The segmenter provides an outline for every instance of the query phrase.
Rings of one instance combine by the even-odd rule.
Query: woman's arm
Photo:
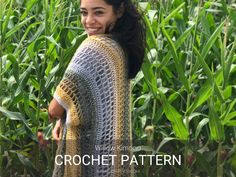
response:
[[[53,98],[49,105],[48,110],[49,119],[52,120],[56,118],[58,118],[57,122],[56,122],[55,126],[52,131],[52,136],[54,140],[58,141],[60,140],[60,136],[61,122],[61,117],[62,119],[65,112],[65,109],[58,103],[56,99]]]
[[[58,119],[55,125],[55,126],[52,131],[52,135],[53,139],[57,141],[57,143],[60,139],[60,135],[61,125],[61,119]]]
[[[48,110],[49,119],[52,120],[56,118],[59,119],[63,118],[65,111],[65,109],[59,104],[55,98],[53,98],[49,105]]]

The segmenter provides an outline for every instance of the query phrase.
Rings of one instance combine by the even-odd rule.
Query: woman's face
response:
[[[113,7],[105,2],[104,0],[81,0],[81,4],[80,8],[81,14],[81,20],[82,24],[84,27],[86,32],[89,36],[97,34],[103,34],[110,31],[114,26],[117,20],[118,16],[113,10]]]

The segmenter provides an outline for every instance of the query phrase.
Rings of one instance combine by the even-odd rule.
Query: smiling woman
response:
[[[54,97],[49,106],[49,119],[59,118],[53,131],[53,138],[59,141],[57,154],[62,156],[66,155],[75,156],[92,155],[119,156],[124,155],[131,156],[132,152],[130,150],[118,150],[118,146],[132,146],[131,127],[130,102],[130,79],[134,77],[141,67],[145,48],[145,29],[143,25],[142,20],[134,4],[129,0],[81,0],[81,20],[87,34],[88,38],[80,45],[66,70],[63,78],[57,87]],[[82,165],[68,165],[62,162],[55,164],[53,176],[57,177],[102,176],[133,176],[133,167],[129,165],[123,166],[119,157],[107,166],[99,165],[86,166]],[[96,149],[97,146],[106,147],[101,149]]]
[[[118,18],[122,16],[124,10],[124,6],[122,4],[119,10],[115,13],[114,14],[113,7],[109,5],[104,1],[82,0],[84,1],[81,1],[81,21],[88,35],[101,34],[109,33],[111,31],[115,24]]]

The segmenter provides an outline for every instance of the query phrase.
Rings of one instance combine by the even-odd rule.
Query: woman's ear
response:
[[[124,6],[124,2],[122,2],[118,10],[117,11],[117,17],[120,18],[123,16],[125,10]]]

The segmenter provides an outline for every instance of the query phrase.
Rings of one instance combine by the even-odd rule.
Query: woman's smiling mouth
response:
[[[93,35],[98,33],[100,29],[101,28],[86,28],[86,32],[90,35]]]

